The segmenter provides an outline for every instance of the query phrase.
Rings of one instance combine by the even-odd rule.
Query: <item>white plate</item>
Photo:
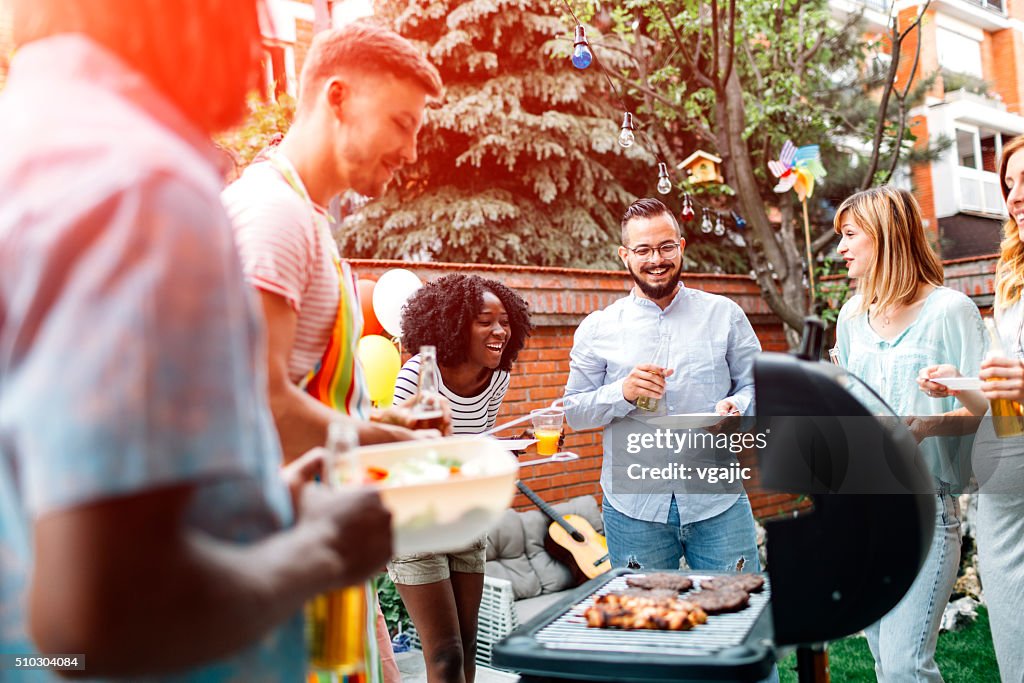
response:
[[[648,418],[644,421],[652,425],[685,429],[690,428],[696,429],[709,427],[717,424],[727,416],[714,413],[691,413],[687,414],[677,414]]]
[[[941,384],[954,391],[975,390],[980,390],[982,386],[982,379],[975,377],[956,377],[954,378],[937,378],[930,380],[936,383]]]
[[[498,445],[511,451],[519,451],[527,449],[531,445],[537,442],[537,439],[498,439]]]

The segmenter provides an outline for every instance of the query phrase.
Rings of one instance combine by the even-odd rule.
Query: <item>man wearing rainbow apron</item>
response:
[[[281,144],[224,191],[223,200],[234,223],[236,239],[247,280],[259,293],[267,325],[270,402],[287,462],[326,442],[327,426],[342,413],[356,419],[361,444],[416,438],[404,425],[403,412],[373,410],[355,349],[362,330],[362,317],[351,270],[340,258],[324,208],[333,197],[350,189],[370,197],[381,194],[397,168],[416,159],[416,141],[427,99],[441,95],[441,80],[436,70],[404,37],[365,22],[317,34],[303,64],[296,118]],[[377,638],[367,638],[365,673],[347,678],[370,683],[400,680],[372,585],[367,585],[367,599],[371,602],[369,630],[376,624]]]

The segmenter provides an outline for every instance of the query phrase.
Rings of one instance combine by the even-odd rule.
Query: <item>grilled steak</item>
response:
[[[687,577],[676,574],[664,573],[655,573],[644,575],[627,577],[626,582],[628,586],[648,590],[673,590],[677,592],[681,592],[689,590],[693,585],[692,580]]]
[[[749,603],[750,594],[742,590],[727,588],[720,588],[715,590],[703,590],[688,595],[687,600],[704,610],[707,614],[711,615],[739,611],[747,607]]]
[[[763,576],[756,574],[738,574],[734,575],[721,576],[701,581],[701,590],[710,591],[726,589],[737,589],[752,593],[760,592],[763,588],[765,582]]]

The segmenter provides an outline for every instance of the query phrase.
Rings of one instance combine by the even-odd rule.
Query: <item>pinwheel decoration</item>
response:
[[[820,151],[818,145],[808,145],[796,148],[792,141],[787,140],[782,149],[779,160],[772,160],[768,162],[769,170],[779,181],[773,190],[778,193],[784,193],[790,189],[795,190],[801,202],[812,196],[815,182],[824,178],[827,173],[820,160]]]
[[[815,286],[807,204],[807,198],[813,195],[815,181],[821,181],[827,174],[820,160],[820,150],[818,145],[806,145],[798,148],[788,139],[783,146],[778,160],[769,160],[768,167],[773,176],[778,179],[777,185],[773,188],[776,193],[784,193],[793,188],[803,206],[806,251],[808,274],[812,299]]]

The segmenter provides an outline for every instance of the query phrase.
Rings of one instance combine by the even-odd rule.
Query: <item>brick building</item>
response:
[[[920,33],[920,59],[916,78],[937,75],[923,105],[911,111],[911,129],[921,143],[944,136],[954,143],[937,161],[910,169],[912,188],[919,201],[930,228],[937,231],[944,258],[955,259],[995,253],[1001,238],[1001,226],[1006,217],[997,176],[997,165],[1003,143],[1024,132],[1024,0],[932,0],[925,12]],[[924,5],[923,0],[830,0],[835,15],[841,18],[853,11],[863,11],[868,36],[881,36],[894,17],[901,27],[909,26]],[[905,83],[915,56],[918,35],[914,32],[904,44],[896,84]]]

